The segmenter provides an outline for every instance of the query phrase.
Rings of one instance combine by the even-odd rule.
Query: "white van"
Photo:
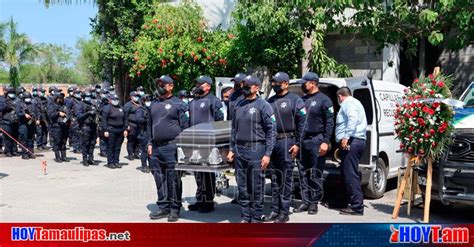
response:
[[[332,100],[336,116],[339,109],[336,93],[339,88],[346,86],[350,88],[354,97],[360,101],[364,107],[366,114],[368,123],[366,149],[360,161],[359,168],[361,175],[361,182],[364,189],[364,195],[368,198],[378,198],[382,197],[385,191],[388,179],[392,178],[397,176],[399,167],[406,164],[406,160],[402,152],[398,152],[400,142],[395,138],[394,127],[394,116],[396,108],[396,104],[402,102],[405,86],[397,83],[375,80],[365,77],[341,78],[320,78],[319,85],[320,91],[324,93]],[[333,135],[331,139],[331,149],[327,154],[324,172],[325,182],[330,183],[341,181],[339,163],[334,155],[335,151],[338,146]],[[302,96],[301,84],[297,84],[297,80],[290,80],[290,91],[298,95]],[[220,96],[220,91],[223,87],[232,85],[229,81],[216,79],[216,95]],[[272,91],[269,96],[270,97],[275,93]]]

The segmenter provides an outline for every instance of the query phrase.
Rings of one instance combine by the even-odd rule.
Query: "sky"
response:
[[[33,43],[51,43],[60,45],[64,44],[74,49],[78,37],[86,38],[90,37],[91,26],[90,25],[90,19],[96,16],[98,10],[96,6],[88,0],[87,3],[67,5],[54,5],[46,8],[40,0],[0,0],[0,22],[8,21],[12,17],[18,23],[17,28],[19,33],[26,33]]]

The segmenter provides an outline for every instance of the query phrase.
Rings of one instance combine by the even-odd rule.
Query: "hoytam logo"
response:
[[[84,242],[95,241],[130,241],[130,234],[128,231],[122,232],[113,233],[113,232],[108,233],[105,229],[86,229],[83,227],[76,227],[72,229],[45,229],[41,227],[11,227],[11,240],[14,241],[80,241]]]
[[[444,244],[448,244],[469,243],[469,229],[466,227],[444,227],[440,225],[398,225],[398,228],[392,224],[390,227],[391,231],[390,243],[432,243],[436,244],[440,243]]]

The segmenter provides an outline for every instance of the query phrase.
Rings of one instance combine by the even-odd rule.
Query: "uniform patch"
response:
[[[189,111],[186,111],[185,114],[186,117],[189,118]]]
[[[317,102],[316,101],[312,101],[310,105],[313,107],[316,106]]]
[[[249,109],[249,113],[252,114],[254,114],[256,111],[255,107],[253,107]]]
[[[203,101],[200,105],[200,108],[204,108],[205,107],[205,103]]]
[[[307,114],[306,109],[306,107],[305,109],[304,107],[300,109],[300,113],[304,116]]]
[[[335,108],[331,107],[329,109],[328,107],[328,112],[333,113],[334,113],[334,109]]]
[[[170,104],[166,104],[165,107],[166,110],[168,110],[172,107],[171,106]]]
[[[286,108],[287,104],[286,102],[282,102],[280,105],[280,106],[282,109]]]
[[[123,112],[123,110],[121,109],[118,110],[121,112]]]
[[[276,122],[276,118],[274,114],[271,115],[271,120],[272,122]]]

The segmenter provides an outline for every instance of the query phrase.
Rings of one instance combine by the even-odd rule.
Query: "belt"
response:
[[[153,141],[153,144],[159,147],[168,145],[169,144],[171,143],[168,141],[163,142]]]
[[[256,144],[266,144],[266,142],[264,141],[237,141],[236,144],[242,146],[252,146]]]
[[[355,140],[367,141],[366,140],[366,139],[355,137],[350,137],[350,139]]]
[[[277,133],[276,139],[280,139],[291,138],[295,137],[295,132],[284,132],[282,133]]]
[[[324,132],[317,132],[315,133],[305,133],[304,136],[303,140],[304,139],[310,139],[319,135],[323,133]]]

